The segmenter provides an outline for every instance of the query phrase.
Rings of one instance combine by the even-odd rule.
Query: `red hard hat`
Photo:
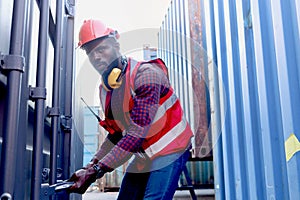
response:
[[[85,20],[83,24],[80,29],[79,35],[79,39],[78,46],[81,47],[85,44],[91,41],[102,37],[109,36],[115,37],[117,39],[119,38],[119,34],[114,30],[110,28],[106,27],[106,25],[102,22],[98,20],[94,20],[90,19],[91,20]]]

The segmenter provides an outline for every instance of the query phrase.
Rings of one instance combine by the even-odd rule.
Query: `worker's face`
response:
[[[89,48],[85,49],[89,59],[91,63],[98,72],[102,75],[103,73],[112,62],[118,57],[119,47],[117,42],[113,40],[109,39],[105,39],[98,41],[97,44]]]

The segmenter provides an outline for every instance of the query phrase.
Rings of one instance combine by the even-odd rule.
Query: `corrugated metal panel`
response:
[[[206,99],[206,90],[204,65],[200,63],[205,61],[203,59],[199,60],[199,57],[203,57],[203,50],[199,44],[201,36],[197,36],[200,27],[201,28],[195,19],[199,22],[201,21],[198,8],[201,6],[189,6],[194,3],[191,1],[177,1],[171,1],[171,3],[161,27],[159,37],[159,47],[158,55],[164,59],[169,69],[170,81],[176,93],[179,97],[186,116],[191,125],[195,135],[193,139],[193,157],[200,158],[211,156],[210,152],[212,148],[210,138],[208,135],[208,116],[207,109],[208,105]],[[185,13],[192,13],[190,16]]]
[[[296,55],[299,50],[299,37],[296,7],[292,7],[292,2],[282,1],[219,1],[214,4],[216,24],[215,22],[218,59],[218,67],[221,73],[226,92],[224,96],[226,104],[221,104],[222,110],[227,110],[226,117],[222,122],[224,126],[222,134],[222,146],[224,158],[223,165],[224,165],[225,197],[239,199],[297,199],[300,195],[299,181],[292,178],[289,174],[298,175],[299,158],[295,155],[294,160],[287,161],[285,154],[285,142],[292,133],[299,136],[299,126],[294,122],[299,121],[299,105],[296,104],[299,99],[299,59]],[[291,26],[286,24],[291,20],[295,22]]]
[[[213,162],[211,161],[202,161],[200,162],[188,162],[187,165],[187,169],[191,179],[192,183],[193,184],[195,188],[209,188],[214,182],[214,173]],[[183,174],[182,174],[180,178],[180,184],[184,186],[188,185],[186,180]]]
[[[163,21],[159,33],[159,41],[158,56],[164,59],[165,62],[168,67],[170,80],[173,87],[176,93],[179,97],[186,116],[191,125],[195,135],[193,139],[193,157],[200,158],[211,156],[209,153],[212,147],[209,139],[211,139],[208,135],[208,123],[207,110],[205,77],[204,64],[200,65],[200,61],[204,63],[205,59],[198,60],[201,55],[203,58],[203,49],[199,44],[201,39],[197,35],[198,26],[194,22],[194,14],[190,17],[187,13],[200,13],[197,9],[200,6],[191,8],[190,1],[173,0],[171,3]],[[194,162],[192,161],[187,164],[189,175],[195,187],[211,187],[214,181],[213,162],[209,161]],[[180,181],[182,185],[187,185],[184,175],[181,175]],[[197,20],[201,20],[200,15]],[[193,33],[193,37],[189,36]]]
[[[300,132],[300,108],[299,104],[300,94],[300,33],[300,2],[295,0],[268,0],[264,1],[256,0],[190,0],[189,6],[195,8],[200,7],[198,11],[184,13],[192,19],[202,19],[189,23],[200,29],[190,32],[201,37],[199,43],[207,52],[206,72],[207,72],[211,111],[210,130],[214,139],[214,166],[216,199],[300,199],[299,168]],[[192,47],[191,56],[196,52]],[[214,62],[218,68],[212,67]],[[168,41],[168,35],[163,40]],[[218,138],[221,129],[223,131]],[[165,45],[168,50],[168,44]]]
[[[268,1],[251,0],[243,1],[239,0],[235,1],[227,0],[224,1],[214,1],[205,11],[214,13],[214,22],[211,22],[215,29],[215,37],[216,45],[211,47],[217,54],[217,65],[223,82],[218,85],[225,88],[225,93],[219,93],[220,103],[220,112],[227,110],[225,117],[219,120],[219,126],[223,126],[221,137],[218,144],[219,150],[214,156],[219,157],[223,155],[223,159],[214,159],[218,168],[222,185],[216,185],[218,199],[300,199],[299,181],[294,178],[299,176],[299,155],[295,154],[289,161],[285,154],[290,151],[294,154],[297,149],[295,144],[299,145],[295,138],[299,138],[299,130],[300,108],[298,102],[300,96],[299,83],[299,30],[299,4],[295,1],[282,1],[278,0]],[[296,137],[290,137],[292,133]]]
[[[192,43],[191,46],[191,54],[192,72],[193,88],[195,96],[197,100],[194,110],[199,110],[199,112],[195,122],[198,126],[195,136],[195,151],[193,152],[195,157],[207,157],[211,156],[211,136],[208,132],[210,117],[208,113],[210,108],[209,107],[209,102],[207,98],[207,94],[208,70],[204,67],[207,65],[208,61],[207,53],[205,49],[206,47],[206,41],[201,38],[205,38],[205,31],[202,30],[205,26],[204,16],[201,15],[203,7],[201,4],[203,2],[191,0],[187,2],[189,2],[189,13],[190,35]]]

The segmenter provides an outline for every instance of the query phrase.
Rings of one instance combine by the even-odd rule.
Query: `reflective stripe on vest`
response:
[[[146,154],[152,159],[160,155],[165,155],[168,153],[184,150],[190,143],[190,139],[193,134],[188,123],[185,118],[179,100],[172,89],[171,87],[169,91],[159,102],[159,106],[150,128],[144,141],[142,146]],[[130,69],[130,78],[131,96],[134,97],[134,93],[132,88],[134,85],[134,81],[137,70],[140,65],[140,63]],[[164,64],[161,60],[157,59],[157,60],[150,61],[155,64],[161,68],[167,75],[167,70]]]
[[[165,148],[179,136],[179,135],[184,134],[186,133],[184,132],[187,126],[187,122],[185,118],[183,118],[180,122],[164,135],[157,141],[149,146],[148,148],[144,149],[145,152],[150,158],[161,151]],[[188,138],[188,135],[187,136]]]

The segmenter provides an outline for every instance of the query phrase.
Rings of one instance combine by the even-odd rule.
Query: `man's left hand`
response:
[[[101,178],[104,174],[103,172],[101,173],[99,173],[99,169],[94,167],[95,165],[88,168],[85,168],[77,170],[71,177],[68,181],[73,182],[75,183],[70,187],[68,191],[71,193],[77,193],[81,194],[85,193],[88,188],[92,183],[96,181],[97,178]]]

